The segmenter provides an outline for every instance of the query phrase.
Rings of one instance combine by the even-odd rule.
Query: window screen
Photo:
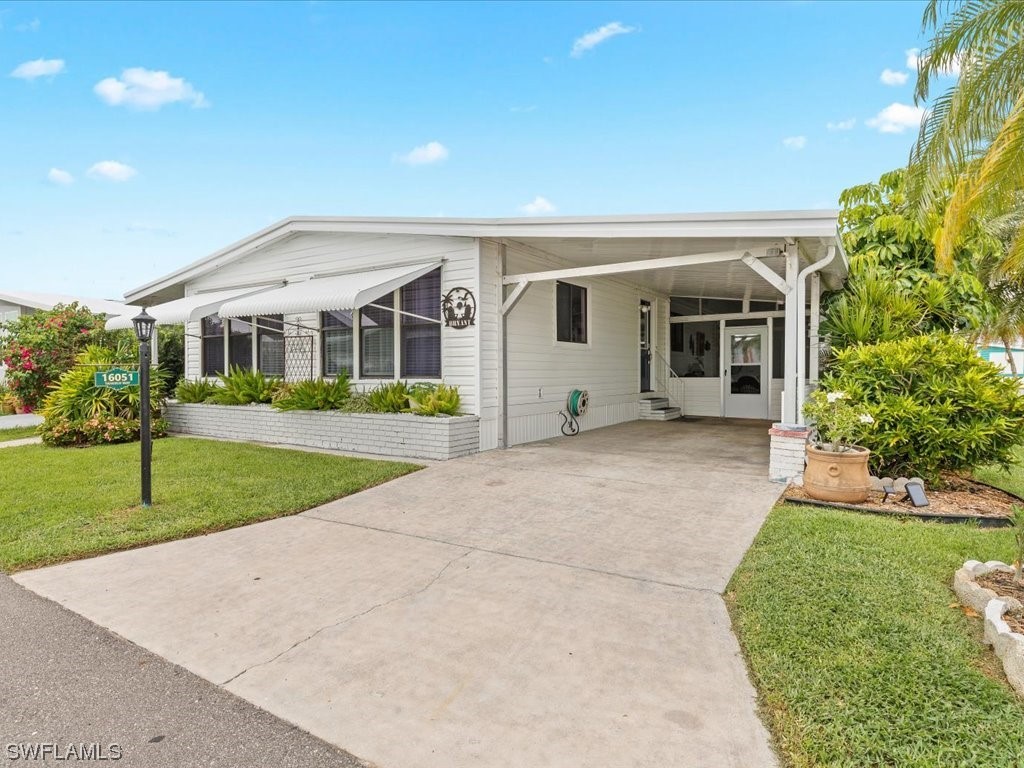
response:
[[[368,378],[394,378],[394,294],[389,294],[373,302],[376,306],[365,306],[360,311],[360,329],[361,345],[360,350],[361,376]]]
[[[252,369],[252,326],[250,321],[231,318],[228,322],[229,332],[229,358],[228,362],[230,367],[239,367],[245,369]]]
[[[269,315],[255,318],[257,329],[257,341],[258,365],[259,371],[269,376],[285,376],[285,348],[283,315]]]
[[[218,315],[215,314],[201,319],[201,368],[203,376],[215,376],[224,372],[224,323]]]
[[[336,376],[342,373],[352,376],[353,370],[353,318],[351,310],[321,312],[321,343],[323,362],[323,375],[328,376]]]
[[[561,342],[582,343],[587,343],[587,289],[573,284],[556,282],[556,339]]]
[[[403,313],[401,317],[401,373],[402,377],[441,378],[441,272],[439,268],[419,278],[401,289],[401,308]]]

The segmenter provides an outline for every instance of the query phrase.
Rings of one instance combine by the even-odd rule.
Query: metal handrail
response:
[[[681,378],[677,372],[672,367],[670,362],[656,349],[651,347],[652,352],[664,366],[664,367],[672,377]],[[679,408],[681,415],[683,412],[683,406],[681,402],[676,401],[671,392],[668,380],[664,380],[664,387],[659,386],[665,393],[666,399],[674,406]],[[660,365],[657,369],[661,369]]]

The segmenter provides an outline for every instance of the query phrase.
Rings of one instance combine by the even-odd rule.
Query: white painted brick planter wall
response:
[[[170,425],[170,432],[252,442],[277,443],[402,458],[449,459],[480,451],[478,416],[426,417],[409,414],[364,414],[329,411],[278,411],[266,405],[229,406],[177,403],[172,401],[165,404],[164,415]]]
[[[805,426],[775,423],[770,430],[770,453],[769,478],[773,481],[802,485],[806,458],[806,449],[809,430]]]

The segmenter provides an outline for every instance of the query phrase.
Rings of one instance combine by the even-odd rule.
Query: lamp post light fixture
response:
[[[150,367],[151,343],[156,320],[143,309],[132,321],[135,333],[139,343],[139,363],[141,464],[141,502],[143,507],[150,507],[152,503],[151,478],[152,449],[150,395]]]

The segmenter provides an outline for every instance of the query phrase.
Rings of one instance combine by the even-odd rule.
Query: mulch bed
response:
[[[790,486],[784,494],[784,500],[791,502],[848,509],[878,514],[915,517],[946,522],[977,521],[982,527],[1003,527],[1009,525],[1013,504],[1024,504],[1024,499],[975,480],[959,476],[951,475],[943,477],[943,488],[925,488],[929,506],[916,508],[909,500],[904,500],[905,493],[898,493],[885,501],[883,492],[870,491],[867,501],[862,504],[823,502],[811,498],[801,486]]]
[[[1013,574],[1001,571],[995,571],[975,579],[979,585],[992,590],[1001,597],[1013,597],[1024,604],[1024,586],[1013,583]],[[1008,612],[1002,616],[1013,632],[1024,634],[1024,616]]]

